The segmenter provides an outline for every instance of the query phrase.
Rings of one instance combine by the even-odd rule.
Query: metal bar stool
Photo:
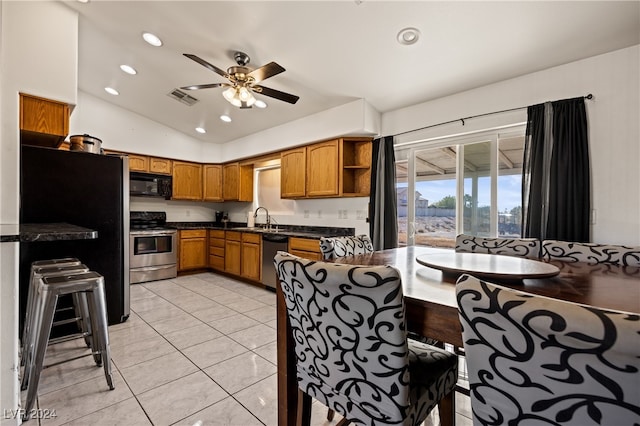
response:
[[[110,390],[114,389],[112,376],[104,284],[104,277],[93,271],[85,273],[54,277],[46,276],[39,279],[35,295],[31,328],[34,338],[34,344],[27,356],[29,361],[25,366],[25,374],[27,378],[27,391],[24,420],[28,420],[36,398],[39,381],[45,357],[56,306],[60,295],[79,293],[88,301],[88,314],[93,332],[91,336],[92,342],[92,354],[97,365],[103,365],[105,377]]]
[[[34,308],[35,304],[34,302],[37,291],[37,286],[40,278],[47,276],[63,276],[89,272],[89,268],[74,258],[68,258],[49,261],[37,261],[32,264],[29,284],[27,305],[21,343],[21,365],[26,365],[34,339],[32,327],[40,321],[33,316],[38,314]],[[52,325],[58,325],[71,322],[77,322],[88,346],[90,346],[90,341],[88,336],[91,334],[90,322],[86,320],[87,316],[87,304],[85,299],[78,294],[73,294],[73,308],[75,312],[75,317],[69,320],[59,321]],[[25,376],[23,375],[22,391],[26,388]]]

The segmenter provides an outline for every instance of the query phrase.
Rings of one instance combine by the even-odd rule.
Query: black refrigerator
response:
[[[21,149],[20,223],[67,223],[92,229],[98,232],[97,239],[20,243],[20,326],[22,327],[28,291],[30,266],[32,261],[65,257],[76,257],[90,268],[104,276],[108,319],[110,325],[125,322],[129,315],[129,169],[127,156],[93,154],[81,151],[67,151],[23,145]]]

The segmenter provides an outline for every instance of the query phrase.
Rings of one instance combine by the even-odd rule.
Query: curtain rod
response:
[[[449,121],[444,122],[423,127],[419,128],[398,133],[391,136],[398,136],[431,128],[443,125],[455,123],[460,121],[464,127],[465,123],[465,120],[491,115],[520,110],[523,109],[528,108],[528,106],[523,106],[525,107],[520,107],[508,109],[492,112],[480,114]],[[582,98],[592,100],[594,96],[590,93]]]

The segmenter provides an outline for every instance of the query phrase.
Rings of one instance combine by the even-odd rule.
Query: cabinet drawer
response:
[[[300,257],[306,259],[319,261],[323,260],[321,253],[312,252],[308,251],[304,251],[292,249],[289,249],[289,253],[292,255]]]
[[[241,241],[241,232],[235,231],[226,231],[225,238],[228,240],[237,241]]]
[[[289,251],[293,250],[297,250],[308,251],[316,253],[320,253],[320,244],[318,239],[310,239],[306,238],[290,237],[289,240]]]
[[[212,255],[224,257],[225,252],[224,247],[224,246],[220,247],[210,247],[209,251],[210,255]]]
[[[224,261],[225,263],[224,257],[212,255],[210,255],[209,258],[209,266],[212,268],[219,270],[224,270]]]
[[[242,240],[243,242],[259,244],[261,241],[261,236],[260,234],[250,233],[242,233]]]
[[[225,231],[223,230],[209,230],[209,234],[210,238],[219,238],[224,239],[225,237]]]
[[[180,238],[202,238],[206,237],[207,233],[206,229],[199,229],[195,230],[181,230],[180,233]]]
[[[210,237],[209,242],[210,247],[219,247],[224,248],[225,243],[225,239],[218,238],[214,238]]]

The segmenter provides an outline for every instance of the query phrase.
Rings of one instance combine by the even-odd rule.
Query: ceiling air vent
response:
[[[169,93],[167,95],[172,98],[177,100],[182,103],[188,106],[191,106],[198,102],[199,102],[199,100],[181,90],[176,88]]]

